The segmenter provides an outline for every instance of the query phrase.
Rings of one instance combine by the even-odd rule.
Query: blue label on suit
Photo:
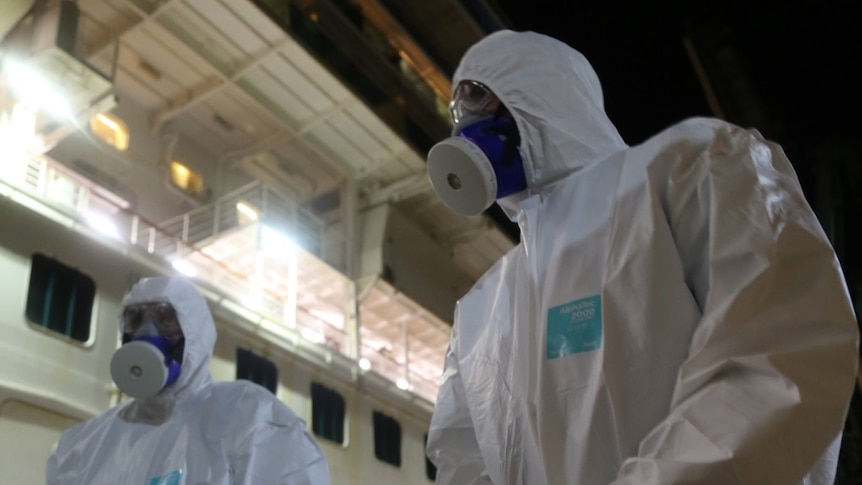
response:
[[[158,477],[152,478],[149,483],[149,485],[180,485],[180,480],[182,474],[180,470],[175,470],[165,475]]]
[[[550,360],[581,352],[596,350],[601,347],[602,339],[602,328],[601,295],[595,295],[550,308],[548,311],[546,357]]]

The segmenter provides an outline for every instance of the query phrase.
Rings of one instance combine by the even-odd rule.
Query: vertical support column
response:
[[[216,199],[214,206],[212,232],[211,236],[215,236],[219,235],[220,227],[221,207],[222,203],[220,200]]]
[[[137,245],[138,233],[139,218],[137,214],[133,214],[131,221],[131,226],[130,231],[129,240],[132,246]]]
[[[703,91],[707,102],[714,116],[720,119],[725,119],[724,113],[708,76],[702,64],[693,41],[689,36],[683,39],[683,45]]]
[[[404,326],[403,330],[404,344],[404,378],[406,385],[406,390],[410,390],[412,386],[411,387],[410,370],[410,359],[409,336],[409,326],[410,318],[403,318]],[[413,315],[411,311],[411,318]]]
[[[357,361],[361,356],[359,305],[357,290],[356,279],[358,272],[358,259],[360,240],[358,202],[358,190],[356,184],[353,180],[346,180],[341,189],[341,217],[343,224],[343,247],[344,269],[349,281],[344,290],[344,331],[345,337],[344,354]]]
[[[287,327],[296,329],[297,325],[297,301],[298,279],[298,258],[297,249],[292,241],[288,246],[288,293],[287,298],[284,304],[283,322]]]

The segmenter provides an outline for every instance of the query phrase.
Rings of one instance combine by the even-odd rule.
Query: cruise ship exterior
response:
[[[510,236],[488,216],[463,219],[441,205],[428,184],[424,159],[428,147],[451,130],[446,111],[451,71],[465,47],[482,36],[494,15],[483,2],[470,2],[484,14],[478,17],[456,0],[433,2],[222,0],[132,0],[3,1],[0,97],[0,273],[0,483],[44,483],[44,463],[63,430],[126,399],[109,379],[109,361],[119,344],[118,317],[122,295],[141,277],[185,273],[207,298],[220,332],[210,370],[215,380],[249,379],[267,388],[305,420],[327,455],[334,484],[432,483],[435,471],[423,451],[456,301],[482,272],[514,245]],[[450,18],[447,42],[411,23],[421,18]],[[450,50],[436,55],[450,63],[443,67],[427,53],[433,46]]]

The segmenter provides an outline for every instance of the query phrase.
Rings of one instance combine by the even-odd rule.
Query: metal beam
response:
[[[199,53],[195,52],[203,61],[209,63],[218,74],[218,81],[214,83],[205,81],[201,89],[193,88],[190,96],[184,101],[177,103],[172,103],[158,110],[151,122],[154,130],[159,128],[162,124],[179,115],[185,111],[235,83],[243,77],[280,52],[282,48],[295,43],[289,37],[268,49],[268,50],[252,59],[228,76],[222,73]]]

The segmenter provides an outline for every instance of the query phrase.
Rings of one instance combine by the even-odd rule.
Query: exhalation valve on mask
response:
[[[488,116],[465,126],[459,133],[436,144],[429,152],[427,161],[430,182],[443,203],[454,212],[467,216],[479,215],[496,200],[526,189],[526,177],[521,156],[517,146],[517,131],[513,121],[507,118]]]
[[[110,365],[111,376],[120,391],[136,399],[144,399],[152,397],[176,381],[180,373],[181,364],[170,357],[171,342],[164,336],[142,336],[124,344],[114,353]]]

